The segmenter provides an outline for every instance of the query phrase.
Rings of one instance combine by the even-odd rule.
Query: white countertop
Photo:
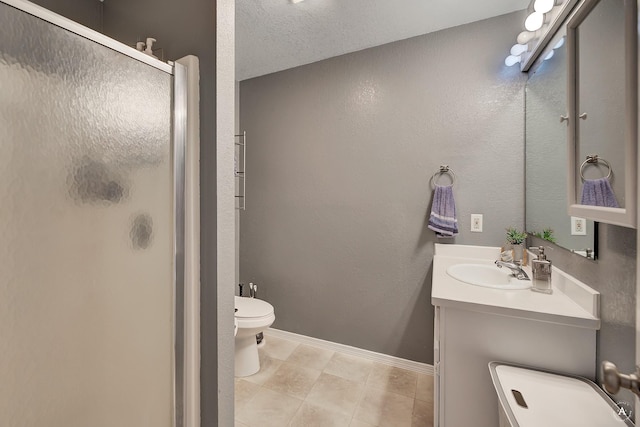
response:
[[[511,290],[495,289],[467,284],[457,280],[447,274],[446,269],[451,265],[463,263],[492,264],[499,258],[500,248],[460,245],[436,244],[433,269],[432,292],[432,305],[455,308],[537,320],[592,329],[600,329],[599,308],[599,293],[571,276],[553,267],[552,278],[553,294],[546,294],[524,290]],[[531,276],[529,267],[524,267],[525,271]]]

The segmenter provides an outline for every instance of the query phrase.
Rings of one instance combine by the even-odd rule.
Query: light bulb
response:
[[[529,31],[535,31],[541,28],[543,24],[544,20],[544,15],[539,12],[533,12],[526,18],[525,23],[525,28]]]
[[[531,40],[534,38],[535,34],[532,32],[526,31],[522,31],[517,37],[517,42],[520,44],[526,44]]]
[[[534,5],[534,11],[542,13],[546,13],[550,11],[554,6],[556,1],[552,0],[535,0]]]
[[[510,51],[511,55],[518,56],[527,51],[528,50],[528,46],[526,45],[520,44],[517,44],[513,45]]]
[[[505,60],[505,65],[510,67],[520,62],[520,60],[521,60],[519,56],[509,55]]]
[[[554,55],[554,50],[551,50],[548,55],[544,58],[545,61],[551,59]]]
[[[553,49],[557,49],[563,46],[565,41],[565,37],[562,37],[553,48]]]

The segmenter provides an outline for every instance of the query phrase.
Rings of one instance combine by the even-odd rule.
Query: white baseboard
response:
[[[283,339],[324,349],[362,358],[386,365],[396,367],[423,374],[434,375],[434,370],[433,366],[428,364],[409,360],[346,345],[323,340],[277,329],[270,328],[263,333],[267,336]]]

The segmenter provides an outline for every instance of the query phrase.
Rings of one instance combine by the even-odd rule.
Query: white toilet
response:
[[[260,367],[256,337],[257,334],[266,330],[275,320],[274,309],[272,305],[262,300],[255,298],[248,298],[235,296],[235,319],[237,323],[237,332],[235,336],[235,377],[244,377],[255,374],[259,371]]]

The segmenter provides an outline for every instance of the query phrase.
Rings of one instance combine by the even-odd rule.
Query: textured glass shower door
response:
[[[173,76],[0,2],[0,426],[94,427],[107,426],[172,426],[174,414],[174,278],[172,114]]]

